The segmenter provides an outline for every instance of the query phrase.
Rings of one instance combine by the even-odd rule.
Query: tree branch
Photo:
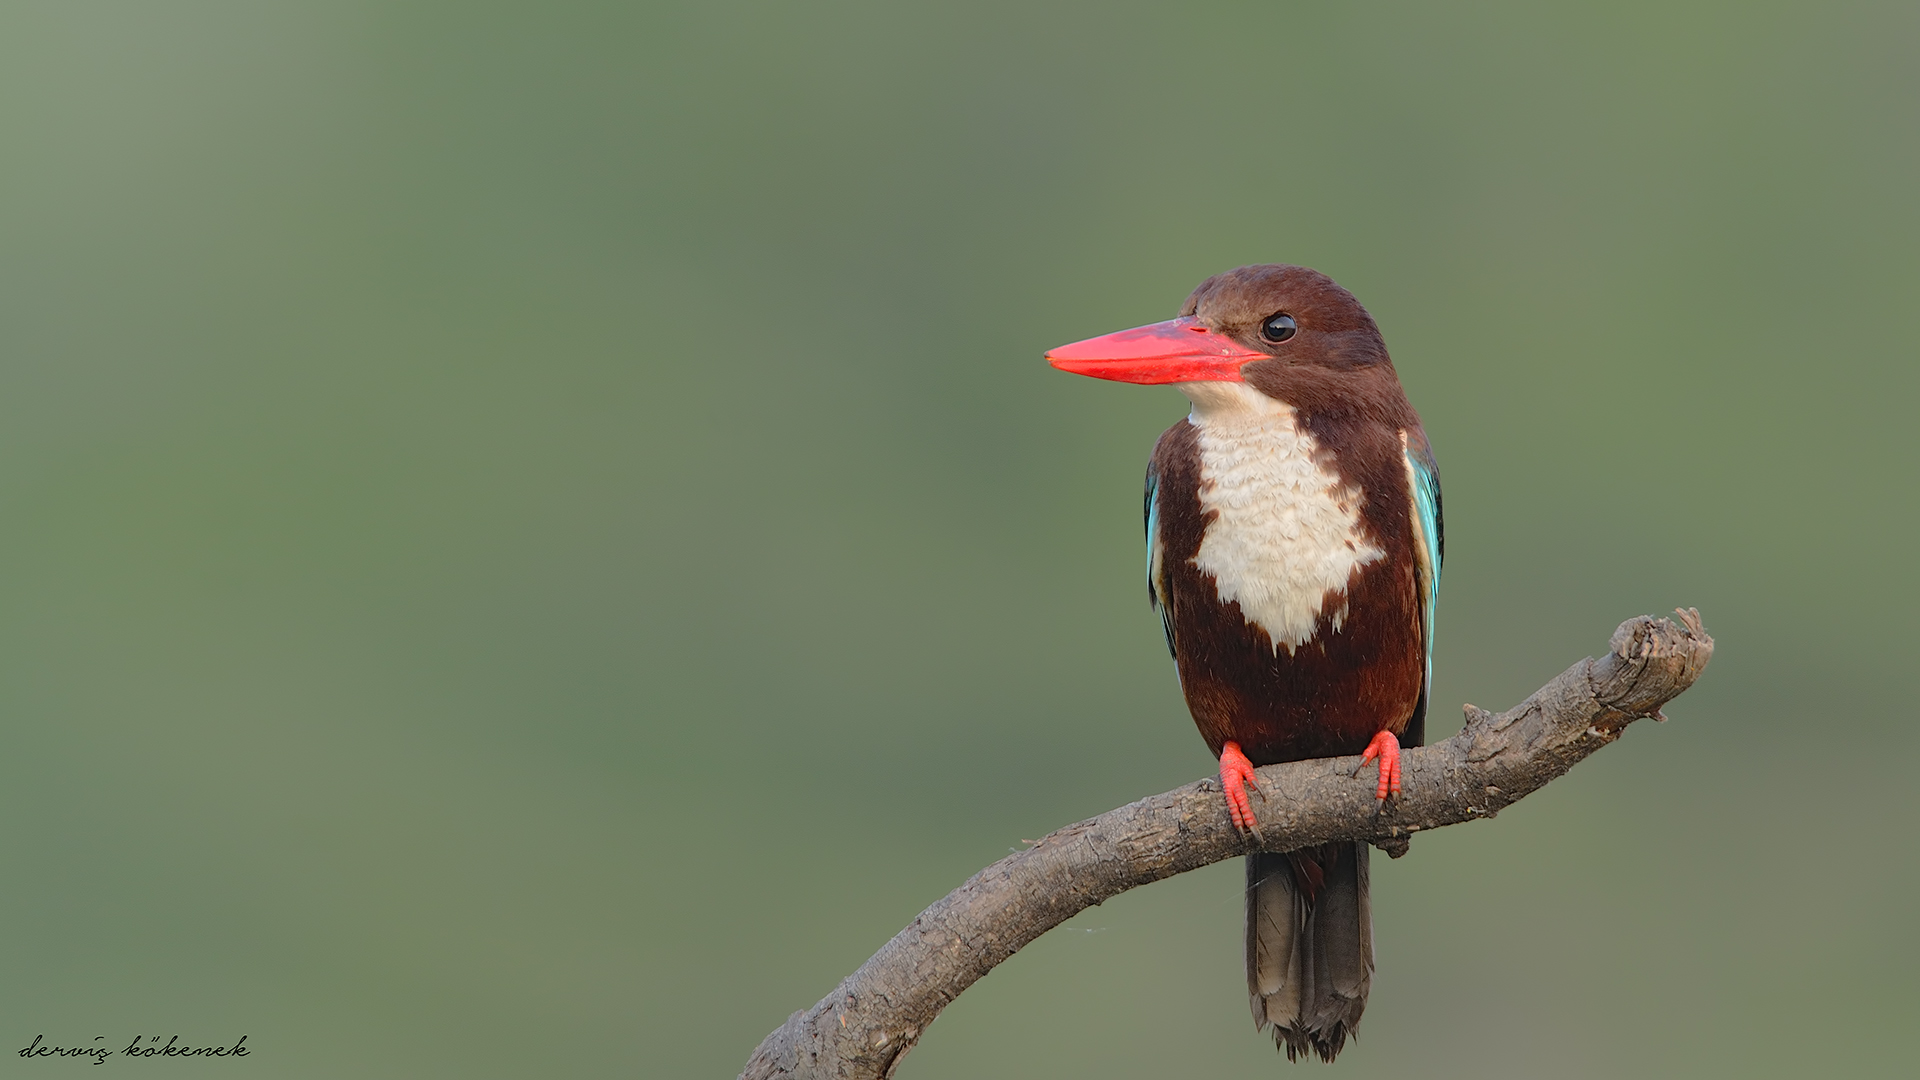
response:
[[[1202,780],[1064,828],[984,869],[920,915],[813,1008],[794,1014],[760,1044],[742,1074],[742,1080],[794,1077],[866,1080],[890,1076],[933,1019],[968,986],[1051,927],[1123,891],[1254,850],[1288,851],[1335,840],[1367,840],[1398,858],[1415,832],[1492,815],[1564,773],[1644,715],[1662,719],[1660,707],[1692,685],[1711,657],[1714,645],[1693,609],[1683,609],[1677,623],[1640,616],[1619,626],[1604,657],[1579,661],[1515,708],[1497,715],[1468,704],[1465,729],[1442,743],[1405,752],[1403,792],[1383,805],[1375,803],[1373,777],[1356,777],[1358,757],[1296,761],[1257,770],[1266,798],[1255,800],[1263,839],[1254,842],[1236,833],[1228,820],[1217,779]]]

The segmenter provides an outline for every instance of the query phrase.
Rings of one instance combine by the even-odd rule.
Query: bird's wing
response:
[[[1411,729],[1423,735],[1425,712],[1431,688],[1435,616],[1444,550],[1444,527],[1440,484],[1436,463],[1422,432],[1412,440],[1402,432],[1412,498],[1412,519],[1415,531],[1416,581],[1421,619],[1425,666],[1421,697]]]
[[[1163,544],[1159,532],[1159,481],[1158,470],[1154,462],[1150,461],[1147,470],[1143,506],[1146,542],[1148,551],[1147,580],[1150,603],[1161,618],[1169,653],[1177,658],[1175,633],[1163,566]]]

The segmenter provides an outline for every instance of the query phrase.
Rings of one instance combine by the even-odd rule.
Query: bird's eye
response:
[[[1290,314],[1278,313],[1269,317],[1262,323],[1260,334],[1265,341],[1272,343],[1284,342],[1294,336],[1297,331],[1297,322]]]

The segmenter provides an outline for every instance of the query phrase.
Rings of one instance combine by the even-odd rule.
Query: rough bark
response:
[[[1372,773],[1358,776],[1358,757],[1296,761],[1257,770],[1266,798],[1254,800],[1262,834],[1257,840],[1236,832],[1228,820],[1217,779],[1202,780],[1058,830],[983,870],[927,909],[814,1007],[794,1014],[758,1046],[741,1075],[744,1080],[793,1077],[863,1080],[890,1076],[938,1013],[968,986],[1047,930],[1123,891],[1254,850],[1286,851],[1335,840],[1367,840],[1398,858],[1414,832],[1490,816],[1556,778],[1642,717],[1661,719],[1660,707],[1689,687],[1710,660],[1714,646],[1693,609],[1682,609],[1677,622],[1640,616],[1619,626],[1604,657],[1579,661],[1515,708],[1496,715],[1468,704],[1466,728],[1451,739],[1404,753],[1404,791],[1384,804],[1376,804]]]

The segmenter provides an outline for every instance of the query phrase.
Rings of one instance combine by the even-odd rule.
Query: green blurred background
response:
[[[1704,681],[1650,725],[1493,822],[1442,831],[1375,873],[1379,976],[1347,1077],[1878,1076],[1910,1069],[1920,903],[1912,758],[1914,301],[1920,233],[1920,8],[1910,3],[1688,6],[1141,4],[50,3],[0,12],[0,926],[0,1071],[39,1075],[80,1063],[18,1060],[16,1046],[158,1032],[205,1044],[248,1033],[254,1056],[220,1068],[270,1077],[732,1076],[764,1033],[823,994],[926,904],[1024,839],[1209,772],[1141,587],[1139,480],[1154,437],[1185,410],[1176,392],[1071,379],[1039,361],[1049,345],[1170,316],[1204,275],[1251,261],[1295,261],[1330,272],[1373,310],[1440,454],[1451,530],[1437,656],[1438,735],[1457,729],[1460,701],[1504,709],[1640,613],[1698,604],[1720,649]],[[1289,1071],[1245,1014],[1236,863],[1126,894],[1034,944],[950,1007],[905,1064],[903,1077],[1265,1075]],[[207,1062],[106,1065],[201,1076]]]

